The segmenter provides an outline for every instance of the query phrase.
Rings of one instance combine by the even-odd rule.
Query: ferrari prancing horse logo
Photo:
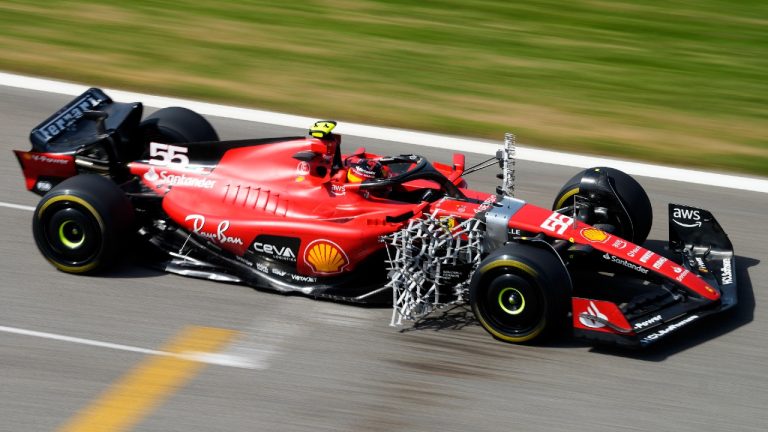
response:
[[[343,249],[333,242],[324,239],[320,239],[312,242],[306,247],[304,255],[304,260],[310,267],[314,273],[321,274],[334,274],[339,273],[349,264],[349,260]]]

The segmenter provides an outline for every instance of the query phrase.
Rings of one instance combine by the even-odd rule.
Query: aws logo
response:
[[[673,217],[672,221],[678,225],[689,228],[702,226],[701,216],[698,209],[684,208],[680,208],[674,207],[672,217]],[[681,219],[685,221],[691,223],[686,223],[676,220]]]
[[[312,241],[305,249],[304,260],[311,268],[314,273],[321,274],[334,274],[339,273],[349,264],[349,260],[343,249],[333,242],[323,239]]]
[[[693,220],[700,220],[699,210],[695,209],[685,208],[673,208],[673,217],[675,218]]]

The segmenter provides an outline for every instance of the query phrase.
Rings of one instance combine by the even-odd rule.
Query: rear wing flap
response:
[[[130,134],[136,130],[141,118],[143,107],[141,103],[116,103],[99,88],[91,88],[72,100],[48,118],[31,130],[30,137],[33,151],[41,153],[72,153],[82,148],[101,141],[100,132],[96,121],[85,118],[84,114],[88,111],[99,111],[105,113],[104,128],[108,131],[118,131],[121,139],[131,139]]]

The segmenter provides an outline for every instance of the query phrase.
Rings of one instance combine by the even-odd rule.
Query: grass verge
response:
[[[171,2],[140,0],[121,2],[36,0],[0,2],[0,69],[100,85],[258,107],[312,116],[500,139],[504,131],[513,130],[527,144],[565,150],[768,175],[768,31],[768,3],[753,0],[731,1],[588,0],[580,2],[546,0],[533,2],[428,0],[298,0],[289,2],[180,0]]]

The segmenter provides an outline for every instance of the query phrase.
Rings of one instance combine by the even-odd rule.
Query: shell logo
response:
[[[336,243],[323,239],[312,241],[305,249],[304,260],[311,268],[314,273],[323,274],[332,274],[339,273],[349,264],[349,260],[345,252]]]
[[[601,230],[596,228],[586,228],[581,230],[581,234],[586,240],[593,242],[605,242],[609,238],[608,234]]]

